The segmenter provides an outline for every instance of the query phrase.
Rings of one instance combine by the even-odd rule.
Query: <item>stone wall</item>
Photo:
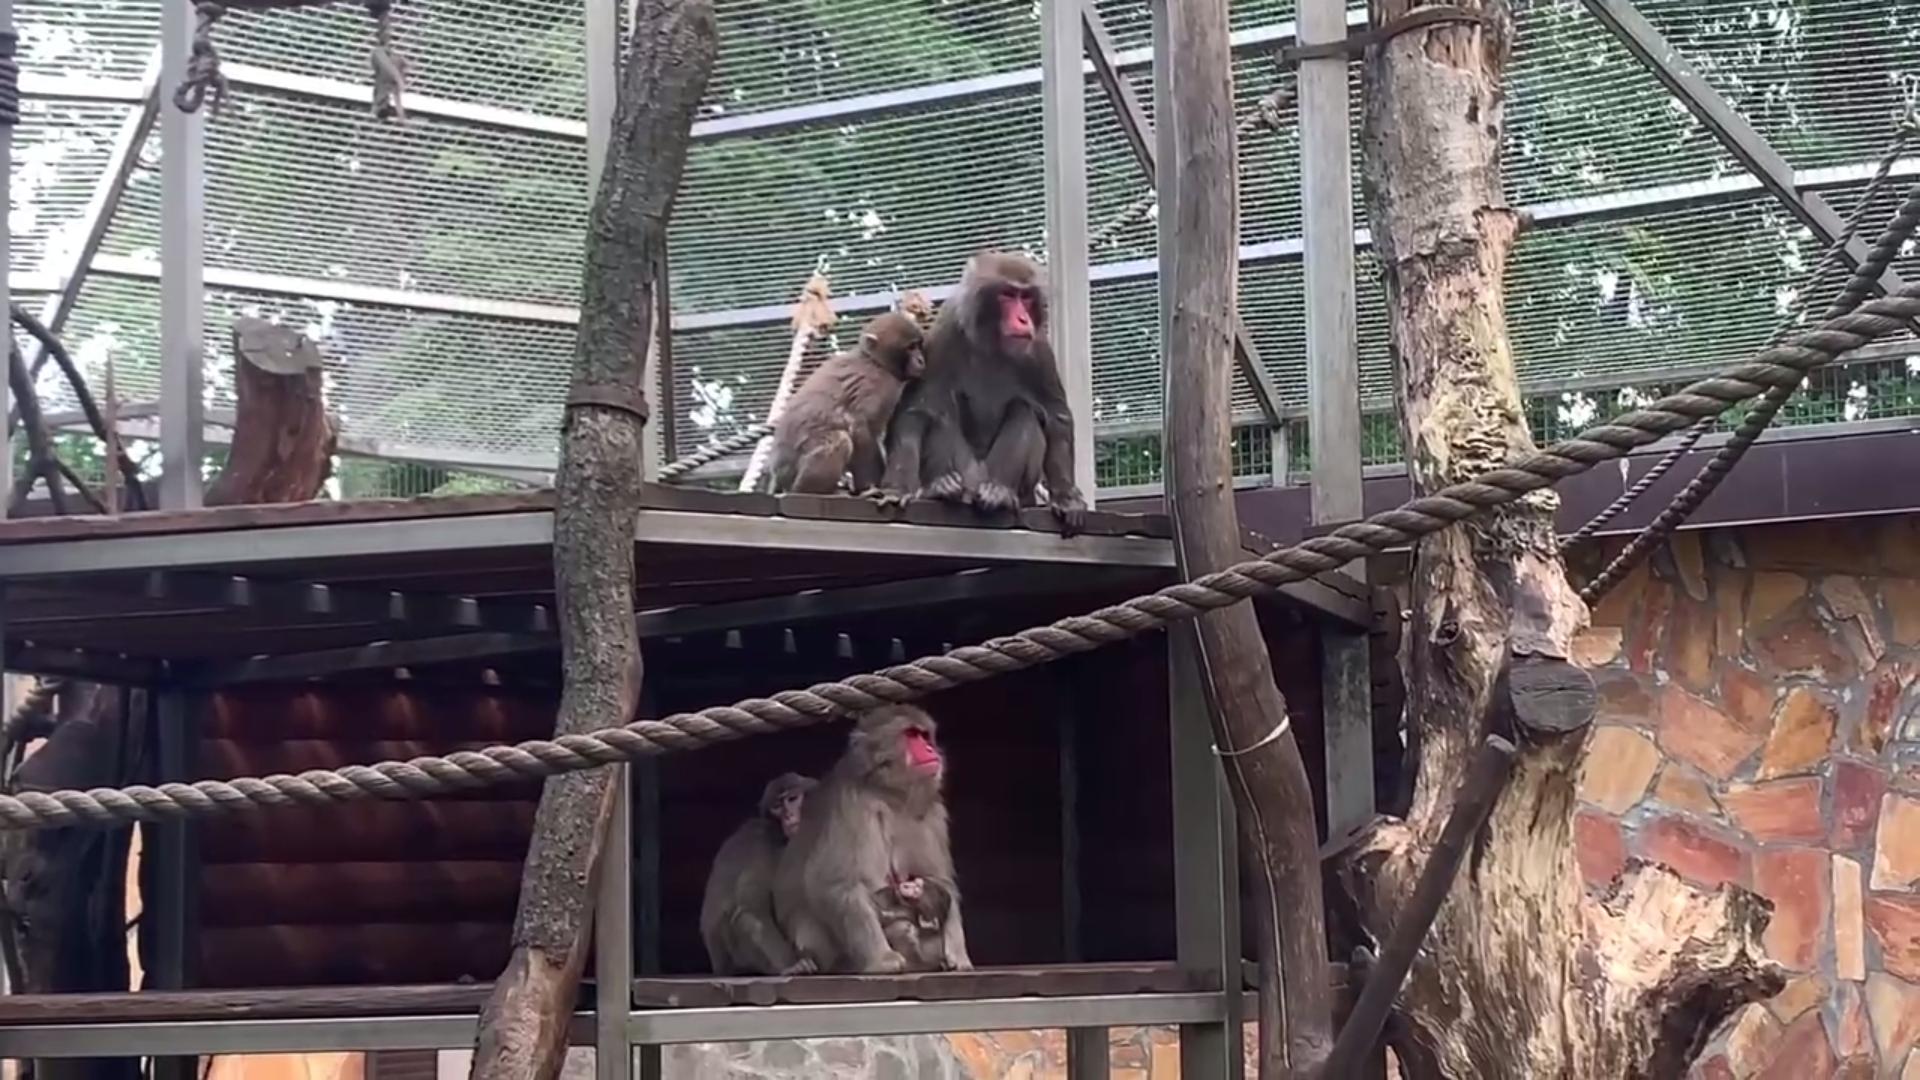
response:
[[[1722,1030],[1693,1075],[1718,1079],[1920,1076],[1920,770],[1920,521],[1889,519],[1685,533],[1595,607],[1593,627],[1579,640],[1580,662],[1595,669],[1602,711],[1583,774],[1576,832],[1582,873],[1595,886],[1612,878],[1630,857],[1662,862],[1704,886],[1737,883],[1769,897],[1775,908],[1765,947],[1793,975],[1783,992],[1767,1004],[1749,1006]]]

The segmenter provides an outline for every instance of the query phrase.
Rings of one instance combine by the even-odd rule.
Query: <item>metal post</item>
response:
[[[1227,1004],[1226,1021],[1183,1025],[1179,1034],[1182,1077],[1240,1077],[1244,1070],[1240,1041],[1242,980],[1236,826],[1232,804],[1213,745],[1201,675],[1191,635],[1177,632],[1169,635],[1176,927],[1178,960],[1186,968],[1217,972]]]
[[[153,869],[143,874],[141,936],[151,935],[151,949],[144,949],[146,968],[145,987],[149,989],[183,989],[190,984],[191,939],[195,922],[193,895],[196,861],[191,824],[183,822],[143,824],[143,861]],[[196,704],[201,698],[193,692],[172,687],[153,690],[158,774],[161,781],[183,781],[190,778],[198,734]],[[196,1057],[157,1057],[154,1072],[156,1080],[193,1080],[198,1074]]]
[[[1076,706],[1071,705],[1060,713],[1058,728],[1060,822],[1061,831],[1063,954],[1069,964],[1084,961],[1083,899],[1081,887],[1081,836],[1079,818],[1079,782],[1078,739],[1081,718]],[[1110,1075],[1110,1041],[1108,1028],[1072,1028],[1067,1030],[1066,1069],[1068,1080],[1106,1080]]]
[[[661,969],[661,902],[660,879],[661,812],[658,758],[642,758],[632,765],[630,805],[638,841],[632,869],[633,879],[637,884],[638,969],[641,974],[658,975]],[[663,1074],[662,1047],[654,1044],[640,1046],[637,1051],[639,1080],[658,1080]],[[642,715],[650,717],[659,715],[657,708],[643,707]]]
[[[1085,83],[1082,64],[1081,0],[1044,0],[1042,30],[1042,97],[1048,266],[1052,298],[1049,331],[1074,419],[1074,480],[1091,506],[1095,499],[1087,206],[1087,175],[1085,133]]]
[[[11,261],[12,247],[9,214],[0,214],[0,309],[11,311]],[[13,481],[11,434],[0,443],[0,488],[0,519],[4,519],[11,501]],[[0,46],[11,59],[17,52],[17,42],[13,14],[13,0],[0,0]],[[11,180],[13,125],[9,123],[0,126],[0,174]],[[12,412],[11,391],[6,378],[0,378],[0,432],[10,432],[3,422]],[[0,675],[0,707],[10,708],[11,703],[5,689],[5,678]],[[8,341],[11,348],[13,337],[9,321]]]
[[[1312,520],[1317,524],[1356,520],[1362,516],[1362,424],[1356,330],[1348,61],[1344,55],[1302,60],[1298,77],[1301,135],[1305,322],[1309,378]],[[1328,831],[1331,837],[1343,836],[1369,822],[1374,811],[1369,660],[1366,636],[1329,626],[1322,629],[1322,688]],[[1345,0],[1300,0],[1299,41],[1304,46],[1343,41],[1348,33]],[[1357,562],[1346,571],[1365,580],[1365,564]]]
[[[601,858],[596,906],[594,942],[596,1033],[595,1080],[631,1080],[633,1055],[628,1036],[628,1015],[632,1010],[633,940],[634,913],[632,903],[633,860],[632,827],[632,791],[629,765],[615,765],[613,769],[613,812]]]
[[[161,109],[162,188],[161,209],[161,341],[160,434],[163,468],[160,484],[160,505],[170,509],[192,509],[201,506],[204,428],[204,116],[200,113],[187,113],[167,101]],[[161,87],[175,87],[186,77],[196,19],[195,6],[182,0],[173,0],[162,5]]]

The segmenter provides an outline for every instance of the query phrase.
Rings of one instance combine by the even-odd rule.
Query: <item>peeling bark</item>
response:
[[[1495,806],[1477,853],[1457,880],[1398,1001],[1411,1051],[1402,1062],[1409,1078],[1617,1078],[1678,1076],[1724,1015],[1777,989],[1781,976],[1759,947],[1768,907],[1742,890],[1700,893],[1663,868],[1634,866],[1605,901],[1586,895],[1574,860],[1572,828],[1576,780],[1589,729],[1583,723],[1562,734],[1538,733],[1522,741],[1509,785]],[[1503,118],[1502,81],[1513,26],[1502,0],[1465,0],[1487,21],[1434,24],[1401,34],[1368,52],[1363,140],[1369,222],[1386,283],[1409,466],[1418,492],[1427,493],[1510,462],[1531,449],[1507,332],[1502,284],[1519,220],[1504,198],[1498,152]],[[1407,717],[1417,780],[1406,820],[1382,824],[1341,869],[1373,934],[1385,937],[1444,823],[1476,748],[1496,721],[1497,676],[1508,657],[1565,657],[1588,612],[1566,580],[1551,520],[1557,497],[1544,491],[1421,540],[1415,549],[1408,648]],[[1413,9],[1411,0],[1373,0],[1372,22],[1379,27]]]
[[[328,417],[323,394],[322,357],[314,343],[296,330],[253,318],[236,319],[232,327],[236,398],[235,424],[226,467],[210,486],[204,499],[207,506],[305,501],[315,497],[330,474],[337,437]]]
[[[634,9],[631,45],[622,68],[621,94],[586,249],[582,312],[558,473],[554,554],[565,683],[555,728],[562,734],[623,724],[635,713],[643,676],[633,616],[634,548],[645,420],[628,406],[640,399],[667,225],[684,170],[695,109],[704,94],[717,52],[717,33],[711,0],[641,0]],[[510,961],[482,1010],[471,1076],[491,1080],[553,1080],[564,1061],[568,1026],[588,952],[596,874],[612,806],[612,788],[606,768],[549,778],[542,793],[521,886]]]

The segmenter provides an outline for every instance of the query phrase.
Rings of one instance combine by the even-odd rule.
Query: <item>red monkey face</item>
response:
[[[916,773],[937,777],[943,769],[943,760],[938,750],[933,744],[930,732],[923,727],[911,726],[904,730],[901,737],[908,767]]]
[[[1023,355],[1031,351],[1036,332],[1036,323],[1034,307],[1036,292],[1032,287],[1004,286],[998,294],[999,316],[998,328],[1002,346],[1009,353]]]

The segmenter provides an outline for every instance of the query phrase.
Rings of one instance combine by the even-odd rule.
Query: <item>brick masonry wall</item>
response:
[[[1597,605],[1576,657],[1596,675],[1602,710],[1583,773],[1576,831],[1582,873],[1592,886],[1607,882],[1632,858],[1663,862],[1705,887],[1735,882],[1765,895],[1775,905],[1765,947],[1792,975],[1777,998],[1739,1013],[1716,1038],[1692,1075],[1714,1080],[1920,1077],[1920,782],[1920,520],[1810,524],[1684,534]]]

